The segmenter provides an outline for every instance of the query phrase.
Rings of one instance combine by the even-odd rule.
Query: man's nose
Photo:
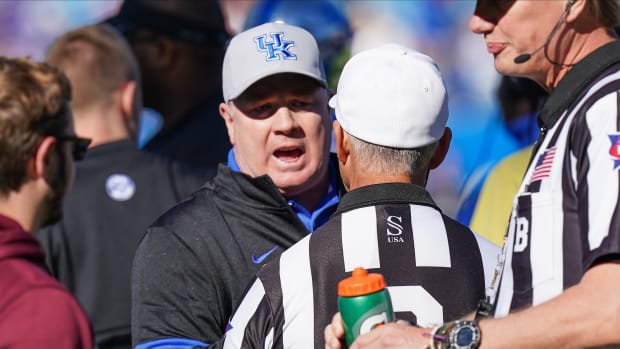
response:
[[[297,128],[298,124],[295,117],[294,112],[286,106],[281,106],[283,107],[279,107],[273,116],[274,124],[273,126],[275,131],[278,132],[288,133]]]
[[[471,17],[469,23],[469,28],[473,33],[478,34],[484,34],[490,32],[493,28],[495,24],[491,21],[480,15],[475,12]]]
[[[484,34],[492,31],[497,22],[499,15],[501,16],[500,9],[498,9],[496,4],[488,0],[478,0],[475,7],[474,12],[471,17],[469,23],[469,27],[472,32],[478,34]],[[496,1],[498,0],[491,0]]]

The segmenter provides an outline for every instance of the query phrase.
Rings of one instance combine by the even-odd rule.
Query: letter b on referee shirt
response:
[[[515,223],[515,235],[514,252],[522,252],[526,249],[528,245],[529,225],[529,221],[524,217],[517,217]]]

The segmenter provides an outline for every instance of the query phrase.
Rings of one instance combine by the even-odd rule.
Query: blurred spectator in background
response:
[[[497,95],[503,118],[510,133],[518,143],[521,148],[532,144],[538,136],[539,132],[539,127],[536,119],[538,112],[549,94],[544,89],[535,82],[527,78],[503,76],[498,87]]]
[[[282,0],[258,0],[248,12],[244,26],[244,30],[269,22],[279,21],[304,28],[312,34],[317,41],[328,79],[328,85],[335,90],[338,79],[343,66],[350,55],[350,42],[353,35],[342,1],[330,0],[296,1]]]
[[[505,128],[518,149],[522,149],[533,144],[538,136],[537,113],[548,95],[546,91],[535,82],[527,78],[511,77],[506,76],[501,79],[496,95],[500,104],[502,120]],[[463,224],[469,225],[479,196],[484,183],[491,170],[501,159],[491,159],[481,163],[470,175],[464,186],[461,196],[461,202],[456,219]],[[515,175],[519,177],[517,185],[521,183],[521,178],[524,173],[527,163],[514,163]],[[506,219],[501,226],[501,236],[503,237],[510,209],[503,215]],[[506,200],[511,202],[518,187],[513,191],[507,190]],[[496,130],[488,130],[489,138],[495,137]],[[497,241],[497,239],[482,233],[487,238],[493,241]],[[494,211],[500,214],[504,214],[500,211]],[[493,232],[494,237],[499,233]]]
[[[520,185],[531,156],[532,145],[539,132],[536,116],[548,94],[544,89],[530,79],[504,76],[501,81],[497,95],[507,128],[517,141],[521,149],[508,155],[490,170],[482,185],[474,189],[461,208],[460,214],[466,218],[470,215],[470,228],[498,245],[502,246],[514,197]]]
[[[491,170],[482,187],[471,218],[470,228],[499,246],[503,246],[514,197],[518,190],[521,183],[531,156],[533,145],[530,145],[504,158]]]
[[[484,43],[467,29],[467,21],[475,6],[475,1],[447,0],[422,0],[410,1],[392,0],[370,1],[352,1],[332,0],[335,6],[342,8],[347,16],[353,36],[350,44],[352,53],[387,42],[396,42],[430,54],[436,58],[443,71],[450,98],[451,115],[448,126],[456,130],[450,151],[441,167],[433,171],[427,187],[446,214],[452,217],[456,216],[458,196],[464,181],[472,170],[482,162],[496,161],[517,148],[504,128],[493,92],[496,88],[499,76],[492,66],[492,59],[483,47]],[[0,1],[0,54],[43,56],[42,52],[52,39],[67,30],[77,26],[99,21],[117,12],[120,0],[95,1],[49,0],[45,1]],[[254,0],[220,1],[226,9],[225,15],[232,32],[242,30],[246,12]],[[298,13],[306,20],[315,20],[323,15],[314,16],[313,11],[303,9],[316,6],[313,0],[281,1],[289,6],[304,6]],[[139,140],[143,146],[159,123],[145,122],[141,128]],[[134,49],[146,50],[157,46],[162,40],[135,43]],[[215,12],[204,14],[199,11],[192,11],[196,13],[191,18],[203,21],[211,20]],[[158,7],[177,6],[188,1],[156,1]],[[168,97],[180,90],[174,80],[167,85],[172,91]],[[129,26],[144,20],[141,16],[133,16]],[[491,129],[495,131],[491,144],[485,136]],[[201,6],[211,6],[218,1],[199,1]],[[201,69],[220,69],[216,66],[209,66],[205,60]],[[174,36],[157,35],[178,43]],[[154,99],[166,99],[163,93],[158,93]],[[160,78],[148,74],[143,80]],[[153,113],[145,113],[145,120],[160,120],[147,117]],[[219,74],[209,76],[210,80],[219,79]],[[197,93],[205,89],[199,88],[191,93]],[[311,32],[319,37],[312,28],[307,28]],[[333,75],[329,77],[330,84],[334,80]],[[151,94],[146,89],[145,98]],[[137,11],[145,15],[146,11]]]
[[[76,134],[92,139],[91,148],[83,161],[77,164],[75,183],[66,200],[62,221],[39,232],[38,236],[46,254],[48,264],[53,274],[78,298],[93,323],[95,339],[99,349],[114,348],[130,348],[130,271],[135,248],[148,225],[167,209],[198,188],[208,178],[203,174],[193,172],[169,159],[137,149],[134,139],[137,119],[141,108],[140,76],[137,62],[124,38],[110,25],[90,25],[67,32],[54,41],[47,54],[46,61],[61,68],[69,78],[73,92],[72,104]]]
[[[70,85],[65,76],[58,70],[46,64],[33,63],[27,59],[0,58],[0,348],[18,349],[23,348],[88,349],[94,347],[89,321],[78,303],[63,286],[50,276],[44,265],[44,254],[31,232],[60,218],[63,199],[73,180],[74,160],[81,160],[90,140],[75,137],[69,103],[71,94]]]
[[[221,98],[221,69],[225,45],[229,37],[219,2],[210,0],[159,1],[155,0],[127,0],[122,3],[118,14],[106,20],[119,29],[128,40],[139,62],[143,80],[144,106],[161,114],[161,120],[152,113],[145,113],[140,130],[138,144],[150,151],[156,152],[191,165],[200,167],[213,166],[226,161],[226,155],[231,146],[229,142],[223,120],[218,116],[218,105]]]

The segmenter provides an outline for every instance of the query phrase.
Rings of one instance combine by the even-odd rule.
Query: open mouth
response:
[[[277,150],[274,152],[274,156],[280,160],[284,161],[289,162],[295,161],[303,155],[303,151],[301,149],[297,148],[284,148],[286,149],[281,149]]]

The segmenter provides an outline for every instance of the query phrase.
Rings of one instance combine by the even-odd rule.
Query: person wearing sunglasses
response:
[[[93,338],[88,318],[78,303],[65,288],[50,275],[44,264],[44,253],[32,232],[44,225],[57,221],[61,216],[62,202],[73,180],[74,162],[82,156],[90,140],[75,136],[69,103],[71,94],[70,85],[66,77],[57,69],[47,64],[34,62],[27,59],[0,57],[0,348],[59,348],[68,349],[93,348]]]
[[[63,34],[54,41],[46,55],[46,61],[59,67],[69,78],[73,92],[72,105],[77,135],[93,138],[87,156],[77,165],[75,183],[66,200],[63,221],[43,229],[37,234],[47,255],[47,262],[52,272],[80,301],[92,322],[98,348],[130,348],[130,270],[135,248],[148,225],[165,211],[200,187],[210,177],[209,172],[197,172],[167,158],[138,149],[135,142],[136,126],[141,105],[140,76],[136,60],[125,40],[118,31],[109,25],[100,24],[80,27]],[[71,136],[60,136],[58,141],[71,143],[74,158],[83,158],[89,143],[82,138]]]

